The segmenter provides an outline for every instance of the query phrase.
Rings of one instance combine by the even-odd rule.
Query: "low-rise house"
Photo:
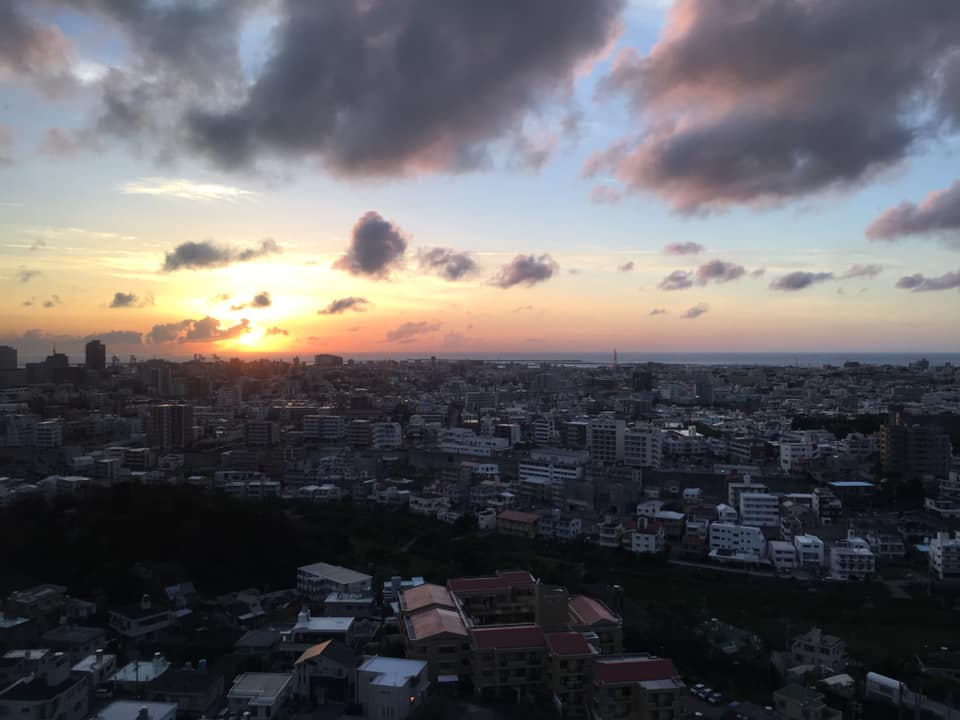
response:
[[[794,569],[798,566],[796,549],[794,545],[787,541],[770,540],[767,545],[770,562],[776,571],[785,571]]]
[[[293,673],[255,673],[247,672],[237,677],[227,693],[228,706],[230,710],[238,715],[249,712],[251,718],[258,720],[274,719],[284,717],[293,694]]]
[[[498,534],[516,537],[536,538],[538,531],[540,516],[534,513],[530,513],[512,510],[503,510],[497,517],[497,523],[496,528]]]
[[[72,663],[76,663],[88,656],[92,655],[103,646],[104,630],[98,627],[91,627],[68,624],[61,624],[41,635],[41,640],[43,645],[52,649],[64,651],[70,658]]]
[[[830,569],[832,577],[839,580],[849,580],[853,579],[862,580],[872,576],[875,571],[875,557],[866,540],[849,533],[847,539],[836,541],[830,552]]]
[[[176,720],[178,707],[175,703],[137,701],[125,700],[116,700],[97,711],[96,716],[97,720]]]
[[[841,712],[826,705],[823,694],[796,684],[792,684],[784,687],[774,693],[774,705],[777,711],[787,720],[842,720],[843,716]]]
[[[149,660],[134,660],[120,668],[110,679],[119,694],[124,694],[136,697],[142,697],[145,691],[146,686],[154,682],[171,669],[171,664],[158,652]]]
[[[582,522],[580,518],[574,515],[564,514],[558,508],[540,513],[538,534],[542,537],[552,539],[562,542],[572,542],[578,539],[582,533]]]
[[[39,672],[32,672],[0,691],[0,715],[21,720],[83,720],[87,715],[89,696],[86,676],[70,673],[71,665],[65,653],[60,652],[51,654],[51,656]]]
[[[339,640],[349,647],[353,647],[354,637],[354,617],[333,617],[329,616],[313,617],[308,607],[304,608],[298,615],[297,623],[288,630],[281,632],[281,643],[302,644],[317,644],[329,639]]]
[[[812,628],[811,630],[792,639],[790,647],[790,662],[795,665],[810,665],[827,668],[836,672],[843,672],[846,668],[848,660],[846,645],[841,638],[824,633],[820,628]]]
[[[297,577],[297,590],[313,602],[319,602],[325,599],[331,592],[350,593],[370,593],[372,585],[372,577],[350,569],[321,562],[298,568]]]
[[[795,535],[793,539],[797,554],[797,561],[798,567],[805,569],[820,569],[824,564],[824,543],[820,538],[814,535],[806,534]]]
[[[658,522],[648,522],[647,518],[643,517],[637,528],[626,531],[622,540],[623,547],[631,552],[639,554],[656,554],[662,552],[665,548],[665,534],[663,525]]]
[[[140,640],[154,638],[161,632],[173,626],[176,622],[176,616],[169,607],[155,605],[149,595],[144,595],[139,604],[115,609],[110,611],[109,624],[114,631],[127,638]]]
[[[960,580],[960,530],[952,535],[950,533],[940,531],[932,538],[929,544],[929,568],[931,577],[939,581]]]
[[[362,707],[367,718],[388,718],[392,720],[404,720],[419,709],[425,701],[430,687],[430,682],[426,662],[419,660],[374,656],[367,659],[356,671],[356,700]]]
[[[356,666],[356,657],[346,645],[335,640],[327,640],[304,651],[294,664],[297,694],[301,697],[311,698],[321,704],[330,701],[345,701],[350,676]]]

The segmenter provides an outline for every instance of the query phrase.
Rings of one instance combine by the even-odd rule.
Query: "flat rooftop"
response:
[[[95,715],[99,720],[137,720],[141,709],[145,709],[149,720],[162,720],[175,717],[178,707],[177,703],[152,702],[117,700],[98,711]]]
[[[324,579],[343,584],[351,584],[355,583],[368,582],[372,580],[372,576],[355,571],[351,569],[322,562],[318,562],[298,568],[299,571]]]
[[[249,698],[249,705],[273,705],[292,681],[292,673],[244,673],[237,678],[228,692],[228,698],[235,699]]]

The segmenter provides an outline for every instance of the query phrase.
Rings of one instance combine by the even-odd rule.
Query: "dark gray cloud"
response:
[[[509,263],[503,266],[498,274],[490,281],[498,287],[506,289],[522,284],[530,287],[550,279],[559,270],[559,266],[548,253],[538,257],[533,255],[518,255]]]
[[[658,285],[658,289],[669,291],[687,289],[693,286],[694,282],[692,272],[683,270],[677,270],[672,272],[661,281]]]
[[[142,333],[130,330],[114,330],[82,336],[48,332],[40,329],[29,329],[20,334],[8,333],[0,334],[0,345],[9,345],[18,349],[22,358],[26,356],[47,356],[54,344],[58,351],[67,353],[71,358],[82,357],[85,343],[98,338],[110,348],[120,346],[133,348],[142,344]]]
[[[58,294],[53,294],[52,296],[43,302],[43,307],[46,309],[51,309],[63,303]]]
[[[341,314],[349,310],[356,312],[364,312],[369,302],[366,297],[358,297],[350,296],[333,300],[329,305],[322,309],[318,310],[318,314],[327,315],[334,315]]]
[[[16,0],[4,0],[0,5],[0,76],[8,74],[17,80],[26,81],[48,95],[56,95],[69,88],[75,83],[70,64],[70,45],[57,26],[40,24],[19,10],[21,6]]]
[[[46,130],[37,150],[42,154],[47,156],[61,158],[71,156],[75,154],[81,149],[83,144],[76,138],[58,128],[50,128]]]
[[[829,272],[818,272],[794,271],[774,280],[770,284],[770,288],[779,291],[798,291],[819,283],[834,279],[834,274]]]
[[[91,335],[82,338],[82,342],[85,343],[97,338],[106,345],[121,345],[125,346],[142,344],[142,333],[135,331],[113,330],[105,332]]]
[[[41,271],[20,266],[16,272],[16,277],[19,283],[26,283],[42,275]]]
[[[932,192],[919,204],[906,202],[885,211],[867,229],[867,236],[873,240],[895,240],[914,235],[933,235],[960,240],[960,180],[944,190]]]
[[[244,262],[271,255],[281,253],[283,249],[271,238],[265,238],[254,248],[237,249],[219,245],[211,241],[195,242],[191,241],[180,244],[170,253],[166,253],[163,268],[164,272],[171,272],[183,269],[198,269],[222,267],[235,262]]]
[[[744,266],[721,260],[712,260],[700,266],[696,272],[696,282],[700,285],[705,285],[711,282],[724,283],[739,279],[747,272]]]
[[[436,273],[450,281],[456,281],[476,273],[480,268],[470,253],[457,251],[449,248],[437,247],[428,249],[422,249],[417,253],[418,264],[421,269]]]
[[[535,309],[533,305],[525,305],[523,306],[519,306],[515,308],[510,312],[517,313],[531,311]]]
[[[635,268],[635,261],[628,261],[618,267],[618,271],[623,272],[632,272]]]
[[[269,292],[263,291],[254,295],[254,296],[250,304],[252,308],[264,308],[272,306],[272,299]]]
[[[702,253],[706,249],[700,243],[692,242],[671,242],[664,246],[663,250],[664,254],[671,255],[689,255]]]
[[[766,267],[759,267],[750,271],[750,276],[755,278],[758,277],[762,277],[766,272]]]
[[[442,323],[431,323],[424,321],[419,322],[406,322],[394,329],[387,332],[386,337],[386,341],[391,342],[408,342],[419,336],[435,332],[440,329]]]
[[[680,212],[702,212],[742,204],[773,203],[834,188],[855,186],[903,160],[925,137],[960,118],[960,104],[948,89],[957,87],[960,62],[955,62],[960,26],[960,4],[952,0],[905,3],[900,0],[797,1],[793,0],[687,0],[673,5],[665,31],[647,56],[631,50],[620,53],[600,92],[623,94],[630,100],[639,130],[598,154],[584,167],[587,171],[611,173],[629,189],[657,193]]]
[[[250,331],[249,320],[243,319],[235,325],[225,328],[221,328],[221,320],[208,316],[199,320],[185,319],[178,322],[154,325],[150,332],[144,336],[144,341],[150,343],[165,343],[174,342],[181,343],[218,341],[236,338]]]
[[[920,273],[916,273],[912,275],[901,277],[896,284],[897,288],[910,290],[913,292],[921,292],[940,291],[960,288],[960,270],[957,271],[947,272],[940,276],[936,277],[927,277]]]
[[[654,308],[649,311],[648,316],[655,316],[667,314],[667,310],[663,308]]]
[[[265,334],[268,336],[276,336],[280,335],[285,336],[289,336],[289,331],[285,329],[281,328],[277,326],[274,326],[267,329]]]
[[[332,267],[357,275],[380,279],[389,277],[390,272],[402,264],[407,247],[407,241],[397,226],[386,220],[376,212],[368,211],[356,222],[352,230],[350,244],[345,254],[334,263]]]
[[[524,120],[551,101],[568,96],[579,65],[606,45],[617,31],[622,0],[496,2],[412,0],[374,0],[370,2],[314,2],[287,0],[278,4],[280,18],[273,40],[274,52],[238,106],[226,111],[212,110],[200,102],[186,117],[192,147],[226,169],[253,165],[263,154],[297,158],[316,156],[336,173],[346,175],[405,175],[433,171],[461,171],[485,164],[493,142],[522,138]],[[539,153],[531,161],[542,162]]]
[[[876,264],[853,264],[848,270],[838,277],[839,280],[843,280],[857,278],[872,278],[878,276],[883,270],[883,266]]]
[[[15,163],[11,152],[14,145],[14,137],[12,129],[0,122],[0,168],[14,165]]]
[[[112,300],[109,305],[110,308],[127,308],[135,306],[138,301],[137,295],[133,293],[116,292]]]
[[[686,310],[680,317],[683,319],[695,319],[708,312],[709,310],[709,305],[705,303],[700,303]]]

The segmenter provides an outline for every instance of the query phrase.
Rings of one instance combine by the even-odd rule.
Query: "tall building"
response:
[[[604,414],[593,419],[589,425],[589,440],[591,457],[594,461],[612,464],[623,460],[624,452],[625,422],[610,415]]]
[[[900,412],[892,412],[887,424],[880,427],[880,448],[883,471],[886,476],[905,480],[922,477],[926,475],[942,478],[948,475],[951,459],[951,445],[950,438],[937,424],[919,419],[908,421]]]
[[[85,364],[87,369],[102,370],[106,368],[106,347],[100,340],[94,339],[87,343],[85,347]]]
[[[149,434],[150,446],[165,449],[177,449],[186,447],[190,445],[193,437],[193,407],[188,405],[160,404],[152,406],[150,419]]]
[[[0,370],[13,370],[17,368],[18,357],[16,348],[8,346],[0,346]]]

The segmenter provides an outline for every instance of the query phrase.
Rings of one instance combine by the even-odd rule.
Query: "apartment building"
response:
[[[504,510],[497,517],[497,530],[499,534],[516,537],[522,537],[531,539],[537,537],[540,519],[539,514],[510,510]]]
[[[592,675],[592,659],[599,654],[599,650],[589,644],[582,633],[570,631],[546,633],[545,637],[548,651],[547,668],[547,678],[554,702],[561,717],[573,720],[588,717],[586,703],[589,686],[588,678]]]
[[[826,705],[823,694],[797,684],[789,684],[774,693],[774,705],[778,713],[787,720],[842,720],[843,713]]]
[[[740,520],[743,524],[758,527],[778,527],[780,523],[779,504],[778,496],[768,493],[745,491],[739,495],[739,508]]]
[[[662,441],[663,433],[659,428],[649,427],[632,427],[625,430],[624,435],[624,445],[623,460],[625,464],[633,467],[660,468],[662,464]]]
[[[680,717],[680,699],[685,687],[672,661],[642,654],[594,658],[592,681],[590,688],[588,706],[592,717],[598,720],[613,720],[617,718],[633,720],[657,720]]]
[[[568,603],[568,622],[571,630],[583,633],[592,638],[591,642],[605,655],[621,653],[623,649],[623,638],[622,619],[600,600],[583,595],[571,596]]]
[[[770,561],[775,570],[780,571],[785,571],[797,568],[797,554],[795,546],[791,542],[776,540],[770,540],[767,546]]]
[[[437,449],[442,452],[454,454],[487,457],[509,449],[509,440],[502,438],[479,435],[468,428],[442,428],[438,434],[437,441]]]
[[[758,562],[766,553],[766,541],[761,530],[757,527],[734,524],[716,522],[711,524],[709,532],[709,545],[711,557],[727,557]]]
[[[470,653],[469,634],[463,618],[451,592],[445,587],[432,584],[423,584],[400,592],[399,606],[400,612],[400,629],[408,657],[427,661],[430,680],[436,682],[440,676],[465,677],[470,675],[472,666]]]
[[[474,626],[498,624],[532,622],[536,615],[536,591],[537,581],[528,571],[497,571],[494,576],[450,579],[447,584],[449,591],[456,597],[466,619]]]
[[[798,567],[809,569],[819,568],[823,566],[825,557],[823,541],[817,536],[808,534],[794,535],[794,543],[797,553],[797,561]]]
[[[929,543],[929,560],[930,576],[940,581],[951,580],[960,580],[960,530],[952,534],[941,531]]]
[[[87,716],[88,698],[87,676],[83,674],[72,674],[69,658],[64,652],[52,653],[47,652],[45,662],[35,665],[35,671],[19,679],[0,691],[0,715],[21,720],[82,720]]]
[[[330,414],[322,414],[320,415],[308,415],[303,418],[303,432],[305,438],[322,442],[339,442],[345,435],[345,422],[343,417]]]
[[[297,573],[297,590],[313,602],[319,602],[323,600],[331,593],[371,593],[372,577],[350,569],[321,562],[299,567]]]
[[[830,571],[833,578],[841,580],[864,579],[873,575],[875,571],[875,556],[866,540],[849,533],[847,539],[836,541],[830,551]]]
[[[376,422],[371,425],[371,444],[374,449],[383,450],[395,450],[400,448],[402,444],[402,429],[400,424],[395,422]]]
[[[589,447],[592,460],[607,464],[613,464],[624,459],[625,421],[604,413],[589,422]]]
[[[745,492],[754,493],[767,493],[768,487],[766,484],[754,481],[750,475],[745,475],[742,481],[736,482],[732,481],[728,483],[727,505],[736,510],[740,508],[740,495]]]
[[[562,513],[558,508],[540,512],[539,525],[539,536],[552,539],[561,542],[573,542],[582,535],[582,520],[576,516]]]
[[[154,637],[162,631],[172,627],[176,622],[176,617],[170,608],[165,606],[155,605],[149,595],[144,595],[139,604],[111,610],[109,616],[109,627],[126,638],[137,639],[146,639]]]
[[[546,638],[543,631],[537,624],[475,628],[470,634],[473,657],[473,684],[476,693],[487,700],[504,699],[516,700],[530,695],[536,690],[545,686],[547,650]]]

